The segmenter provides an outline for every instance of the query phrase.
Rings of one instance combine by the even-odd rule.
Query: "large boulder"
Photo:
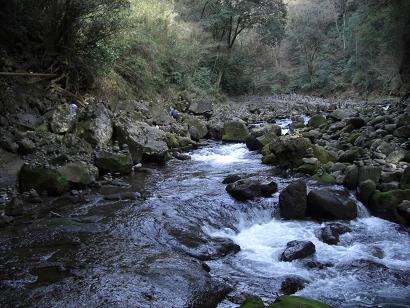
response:
[[[277,191],[277,184],[274,182],[267,183],[263,183],[257,180],[247,179],[243,179],[227,185],[226,190],[231,196],[240,201],[244,201],[258,197],[270,197],[273,193]]]
[[[345,176],[343,182],[344,186],[348,188],[349,189],[353,189],[357,186],[358,182],[359,170],[357,166],[356,165],[352,165],[346,168]]]
[[[303,158],[309,157],[313,155],[312,145],[309,139],[301,137],[286,136],[282,136],[275,139],[269,144],[269,148],[270,154],[273,154],[272,159],[277,163],[284,168],[295,168],[303,164]]]
[[[283,252],[280,257],[280,261],[284,261],[289,262],[294,260],[299,259],[305,258],[315,253],[315,245],[310,241],[303,241],[293,240],[295,241],[288,242],[286,248]]]
[[[315,128],[317,128],[327,123],[327,121],[325,117],[321,115],[314,115],[309,119],[308,126]]]
[[[50,120],[50,127],[52,132],[59,134],[66,133],[73,129],[74,125],[74,120],[73,115],[71,115],[69,107],[67,104],[61,104],[56,107],[52,113]]]
[[[63,166],[58,168],[58,172],[71,183],[77,185],[88,185],[93,183],[97,180],[99,173],[98,168],[91,164],[80,161],[75,162],[70,162]]]
[[[115,127],[116,136],[120,144],[128,144],[134,162],[140,162],[142,161],[163,163],[170,158],[166,133],[158,128],[150,126],[146,123],[142,122],[127,120],[120,120]]]
[[[372,195],[376,190],[376,184],[371,180],[365,180],[358,185],[357,190],[357,199],[362,202],[362,203],[367,204],[369,200]]]
[[[279,198],[279,209],[281,217],[287,219],[300,219],[304,218],[306,213],[307,197],[307,189],[306,184],[303,180],[299,180],[294,182],[289,185],[280,193]]]
[[[377,191],[373,193],[367,205],[371,212],[375,215],[391,221],[403,224],[410,223],[399,211],[398,208],[401,203],[406,200],[410,200],[410,189],[405,190],[395,190],[384,192]]]
[[[381,176],[382,168],[378,166],[362,166],[364,167],[360,167],[358,173],[358,184],[359,184],[364,181],[368,180],[372,180],[374,183],[378,184]]]
[[[155,103],[157,104],[153,104],[149,107],[150,113],[151,118],[153,125],[158,125],[162,126],[169,125],[174,121],[167,109],[164,105]]]
[[[133,165],[133,160],[131,154],[128,152],[114,152],[103,150],[96,152],[96,158],[95,163],[100,170],[104,173],[108,172],[112,173],[116,173],[127,174],[131,173]]]
[[[356,117],[358,114],[358,112],[356,110],[347,108],[345,109],[338,109],[331,113],[330,116],[331,117],[337,120],[347,120],[347,119]]]
[[[68,191],[70,187],[68,179],[62,175],[57,169],[51,166],[47,165],[43,165],[25,164],[21,169],[19,175],[19,187],[22,192],[27,192],[33,189],[41,193],[46,192],[51,195],[60,195]]]
[[[83,121],[79,121],[77,129],[91,145],[96,146],[103,146],[108,144],[112,138],[114,130],[113,127],[112,117],[110,112],[104,104],[100,103],[92,107],[87,113],[88,118]]]
[[[253,151],[257,150],[261,151],[263,147],[271,142],[275,138],[276,138],[281,135],[281,129],[278,125],[270,124],[259,128],[253,129],[251,131],[248,135],[245,140],[245,142],[249,150]]]
[[[401,177],[400,182],[400,188],[403,189],[410,189],[410,167],[407,167],[404,171]]]
[[[197,117],[189,116],[185,115],[183,119],[184,121],[188,126],[190,135],[193,140],[198,141],[203,138],[208,134],[208,129],[205,121]]]
[[[249,132],[244,121],[240,120],[232,120],[234,121],[229,121],[224,123],[223,133],[222,138],[223,141],[232,142],[244,142]]]
[[[347,193],[341,191],[326,189],[320,190],[314,190],[310,191],[307,197],[307,208],[306,215],[310,217],[321,219],[347,219],[345,220],[355,219],[357,216],[357,206],[355,202],[349,198]]]
[[[211,101],[207,100],[198,100],[194,101],[190,104],[189,111],[197,115],[204,115],[209,117],[212,116],[213,112],[213,105]]]

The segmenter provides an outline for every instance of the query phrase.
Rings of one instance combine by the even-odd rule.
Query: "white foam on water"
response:
[[[193,161],[197,161],[204,162],[217,165],[230,164],[242,162],[250,161],[249,157],[249,152],[247,149],[245,144],[229,144],[216,148],[206,148],[195,151],[191,156]]]
[[[298,275],[311,282],[304,289],[296,294],[319,299],[333,300],[337,302],[346,301],[350,303],[371,304],[378,298],[389,293],[389,288],[402,303],[406,293],[410,295],[410,286],[394,285],[393,281],[369,281],[359,273],[354,271],[345,272],[332,267],[320,271],[310,270],[303,267],[301,261],[287,262],[279,261],[280,256],[285,248],[287,243],[293,240],[308,240],[314,243],[316,250],[314,260],[324,263],[340,264],[349,264],[355,260],[368,260],[386,265],[391,269],[410,270],[410,243],[408,234],[398,232],[395,224],[376,217],[357,218],[348,224],[352,231],[341,236],[339,245],[329,245],[319,240],[316,235],[317,231],[325,225],[312,221],[305,221],[272,219],[269,223],[257,224],[241,229],[241,225],[250,225],[241,223],[238,227],[239,233],[227,229],[213,232],[211,236],[228,237],[241,247],[241,252],[236,256],[238,265],[244,272],[261,275],[265,277],[274,277],[279,280],[288,275]],[[381,259],[373,255],[376,247],[383,255]]]

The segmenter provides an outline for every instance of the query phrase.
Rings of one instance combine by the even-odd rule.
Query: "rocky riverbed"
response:
[[[68,103],[52,107],[48,105],[13,113],[12,106],[7,107],[1,122],[2,187],[0,205],[1,273],[1,305],[71,306],[206,307],[235,307],[256,294],[268,304],[276,299],[275,294],[295,294],[318,299],[332,306],[365,307],[397,305],[404,308],[409,299],[408,227],[409,221],[409,109],[407,102],[377,103],[336,102],[300,96],[247,97],[216,104],[206,100],[187,100],[181,97],[172,102],[153,103],[138,101],[121,102],[116,109],[100,101],[79,109],[75,122],[69,112]],[[171,107],[179,111],[178,120],[170,116]]]

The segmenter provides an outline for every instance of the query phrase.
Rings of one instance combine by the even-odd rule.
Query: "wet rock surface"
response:
[[[307,257],[315,253],[316,249],[315,250],[315,246],[312,242],[308,241],[300,241],[296,240],[288,243],[287,242],[286,249],[285,249],[280,257],[280,260],[283,261],[289,262],[298,259],[302,259]]]

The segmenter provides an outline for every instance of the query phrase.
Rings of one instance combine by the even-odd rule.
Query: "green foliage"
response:
[[[407,17],[410,13],[410,1],[366,1],[360,2],[344,0],[330,0],[325,3],[317,0],[310,0],[290,7],[290,10],[285,42],[287,42],[286,51],[291,68],[286,74],[291,77],[287,86],[283,86],[288,92],[295,92],[299,91],[310,92],[319,90],[324,93],[353,89],[357,90],[364,94],[375,92],[382,95],[386,94],[397,93],[402,85],[399,72],[402,55],[404,49],[402,40]]]

